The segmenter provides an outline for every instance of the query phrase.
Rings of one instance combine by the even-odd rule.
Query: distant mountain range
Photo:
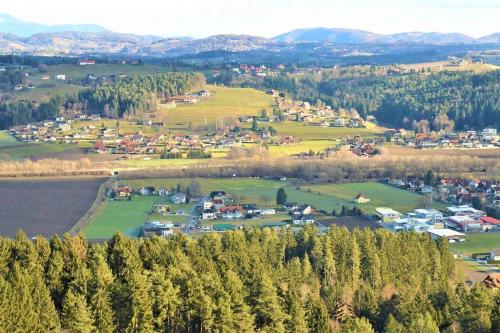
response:
[[[314,44],[319,46],[344,45],[362,46],[379,45],[461,45],[500,44],[500,33],[495,33],[491,35],[476,39],[469,36],[457,33],[435,33],[411,32],[388,35],[384,35],[362,30],[334,28],[322,28],[300,29],[289,32],[270,39],[255,36],[241,35],[219,35],[201,39],[183,38],[167,38],[156,36],[141,36],[130,34],[116,33],[96,25],[62,25],[50,26],[23,21],[5,14],[0,14],[0,53],[25,53],[45,55],[119,54],[146,56],[172,56],[222,50],[235,52],[264,50],[270,52],[279,52],[297,48],[302,44]]]
[[[273,40],[287,43],[300,42],[309,42],[347,44],[382,44],[409,43],[435,45],[454,44],[494,43],[500,43],[500,33],[496,33],[477,39],[460,33],[416,32],[407,32],[388,35],[384,35],[362,30],[335,28],[312,28],[310,29],[299,29],[291,31],[273,38]]]
[[[72,31],[73,32],[103,32],[108,30],[100,26],[90,24],[74,25],[70,24],[66,25],[55,25],[51,26],[22,20],[6,14],[0,13],[0,32],[25,37],[40,33],[55,33]]]

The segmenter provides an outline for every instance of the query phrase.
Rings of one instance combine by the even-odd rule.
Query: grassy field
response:
[[[6,132],[0,131],[0,148],[2,147],[6,147],[19,144],[19,141],[18,141],[12,136],[8,133]]]
[[[373,212],[376,207],[381,207],[386,206],[392,208],[401,213],[407,213],[418,207],[418,201],[421,195],[375,182],[367,182],[365,183],[331,184],[327,184],[307,186],[302,187],[306,190],[311,190],[312,192],[333,197],[337,199],[349,203],[352,207],[354,198],[358,193],[362,193],[370,199],[370,202],[363,204],[355,204],[359,207],[366,213]],[[440,209],[444,208],[444,204],[435,204],[434,208]]]
[[[465,242],[459,243],[454,243],[450,244],[450,248],[455,251],[459,252],[465,255],[470,255],[473,253],[488,253],[494,248],[500,248],[500,233],[469,233]]]
[[[346,137],[347,136],[352,137],[358,135],[365,137],[380,135],[384,130],[384,128],[378,126],[370,123],[368,123],[366,128],[347,128],[323,127],[307,126],[302,123],[294,122],[285,122],[281,123],[276,123],[270,124],[276,129],[280,135],[291,135],[299,139],[306,140],[332,140]]]
[[[275,101],[273,97],[254,89],[246,88],[231,88],[211,86],[205,88],[212,93],[212,97],[207,100],[194,105],[179,105],[174,109],[163,109],[159,118],[165,121],[171,126],[186,126],[190,121],[194,125],[202,125],[206,123],[214,123],[217,121],[225,121],[227,125],[230,120],[240,116],[249,116],[258,115],[262,109],[267,109],[268,113],[271,112]]]
[[[51,97],[55,96],[59,96],[70,95],[80,91],[85,88],[81,86],[61,83],[54,83],[56,84],[37,86],[36,88],[23,91],[15,92],[13,95],[14,99],[19,100],[27,100],[32,101],[43,102],[48,101]]]
[[[159,221],[170,221],[176,223],[184,223],[188,217],[181,215],[171,215],[167,216],[159,215],[150,215],[153,204],[167,201],[157,196],[138,196],[129,201],[107,201],[103,208],[93,221],[84,229],[84,235],[90,239],[104,239],[111,238],[115,233],[119,231],[129,236],[134,237],[139,236],[141,226],[144,222],[156,220]],[[171,205],[174,211],[181,209],[188,213],[192,205]]]
[[[39,157],[48,154],[56,153],[80,148],[86,148],[90,147],[90,143],[83,142],[78,144],[67,144],[45,143],[19,143],[15,145],[5,146],[0,146],[0,153],[8,155],[12,160],[18,160],[33,157]]]

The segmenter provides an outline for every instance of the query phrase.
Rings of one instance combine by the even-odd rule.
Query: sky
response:
[[[245,34],[272,37],[294,29],[317,27],[335,27],[360,29],[385,34],[412,31],[460,32],[475,37],[479,37],[500,31],[500,0],[139,0],[0,0],[0,11],[25,20],[46,24],[75,24],[86,23],[97,24],[117,32],[158,35],[168,37],[192,36],[197,38],[220,34]]]

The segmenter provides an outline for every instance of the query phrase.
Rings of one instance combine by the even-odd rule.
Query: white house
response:
[[[209,220],[216,219],[217,217],[216,212],[214,210],[210,209],[207,209],[203,211],[202,215],[202,219],[205,220]]]
[[[174,194],[171,199],[172,203],[177,204],[182,204],[186,203],[186,194],[180,192],[175,194]]]

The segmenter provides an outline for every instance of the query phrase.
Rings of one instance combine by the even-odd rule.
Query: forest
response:
[[[289,230],[252,229],[216,234],[208,234],[198,239],[175,236],[169,239],[133,240],[118,234],[107,243],[89,244],[83,237],[55,236],[49,240],[39,237],[31,241],[20,231],[15,239],[0,238],[0,331],[5,332],[203,332],[270,332],[411,333],[458,332],[469,333],[500,333],[500,293],[479,283],[470,288],[464,286],[455,272],[453,259],[445,241],[435,242],[425,235],[413,233],[392,233],[382,230],[356,230],[351,233],[344,228],[334,228],[321,236],[315,227],[306,227],[297,234]]]
[[[86,104],[86,108],[95,111],[102,111],[107,117],[116,118],[124,116],[137,116],[146,112],[156,112],[158,107],[162,99],[172,96],[185,94],[196,87],[203,85],[204,79],[201,74],[178,72],[165,74],[138,76],[119,79],[111,84],[100,86],[94,89],[85,90],[79,94],[79,100]]]
[[[398,75],[379,75],[377,67],[372,67],[367,73],[345,70],[345,72],[325,72],[321,74],[307,74],[297,77],[288,76],[268,77],[261,81],[244,82],[243,85],[264,89],[275,89],[286,92],[296,99],[315,103],[319,100],[335,109],[354,109],[363,117],[369,114],[375,115],[377,119],[388,125],[415,130],[419,132],[438,131],[443,129],[454,130],[482,129],[487,126],[500,127],[500,70],[476,74],[461,71],[432,73],[427,72]]]

